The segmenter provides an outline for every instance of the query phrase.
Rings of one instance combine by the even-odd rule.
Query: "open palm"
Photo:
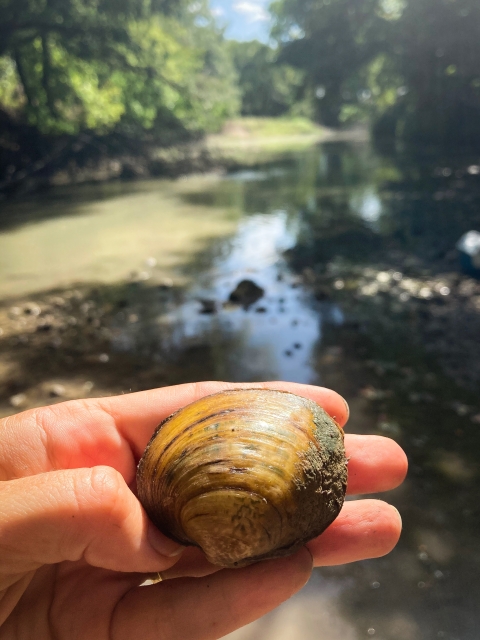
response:
[[[336,521],[322,535],[291,557],[262,562],[242,569],[219,570],[208,563],[198,548],[183,549],[153,528],[135,495],[135,467],[156,425],[176,409],[209,394],[238,386],[268,387],[289,391],[315,400],[343,426],[348,417],[348,408],[334,391],[311,386],[277,382],[252,385],[211,382],[171,387],[117,397],[64,403],[19,414],[0,421],[0,637],[63,640],[154,640],[203,640],[218,638],[268,612],[302,587],[309,578],[313,562],[314,566],[339,564],[383,555],[392,549],[401,533],[401,520],[396,509],[379,500],[347,501]],[[382,437],[346,435],[346,446],[349,463],[348,493],[353,495],[389,490],[402,482],[407,466],[405,455],[395,442]],[[140,587],[146,576],[161,572],[162,583]]]

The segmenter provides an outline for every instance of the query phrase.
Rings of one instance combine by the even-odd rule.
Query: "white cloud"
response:
[[[211,9],[211,13],[215,18],[221,17],[225,15],[225,11],[224,9],[220,7],[216,7],[216,8]]]
[[[270,20],[270,16],[268,12],[260,5],[254,1],[250,0],[240,0],[233,5],[233,9],[237,12],[245,15],[249,22],[255,22],[266,21]]]

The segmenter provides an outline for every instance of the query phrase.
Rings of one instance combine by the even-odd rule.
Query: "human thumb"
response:
[[[184,547],[164,536],[152,525],[138,500],[128,487],[120,473],[108,466],[98,466],[91,468],[56,471],[0,483],[0,565],[2,573],[13,575],[36,569],[41,565],[83,559],[90,565],[123,572],[156,572],[169,568],[178,560]]]

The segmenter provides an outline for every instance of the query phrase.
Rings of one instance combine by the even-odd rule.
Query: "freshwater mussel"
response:
[[[342,431],[333,419],[313,401],[280,390],[238,389],[205,397],[176,412],[159,425],[140,460],[137,473],[137,485],[139,498],[151,520],[166,535],[182,544],[199,546],[212,563],[225,567],[240,567],[262,559],[288,555],[325,530],[338,515],[344,500],[347,476],[346,461]]]

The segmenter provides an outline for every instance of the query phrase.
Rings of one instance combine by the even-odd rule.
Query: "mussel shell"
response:
[[[200,546],[210,561],[224,567],[243,566],[261,559],[287,555],[324,531],[338,515],[344,500],[347,477],[343,432],[332,418],[313,401],[286,392],[254,389],[240,389],[207,396],[176,412],[159,425],[148,445],[138,467],[137,478],[138,496],[151,520],[164,534],[183,544]]]

